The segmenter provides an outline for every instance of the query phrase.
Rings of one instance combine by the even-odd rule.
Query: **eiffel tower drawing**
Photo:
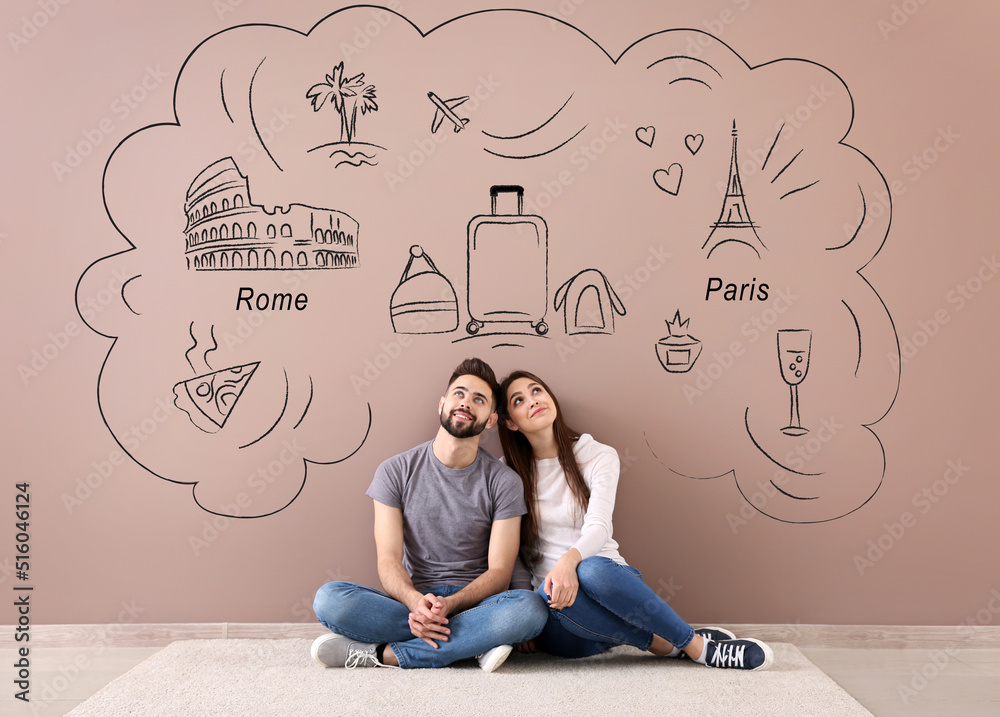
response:
[[[756,232],[757,225],[751,220],[746,204],[739,172],[737,149],[737,127],[734,119],[732,134],[732,157],[726,196],[718,221],[712,224],[712,231],[702,248],[708,250],[707,258],[721,245],[732,242],[743,244],[751,248],[760,259],[761,251],[767,249]]]

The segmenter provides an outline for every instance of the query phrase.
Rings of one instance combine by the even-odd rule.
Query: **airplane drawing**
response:
[[[462,130],[469,121],[469,119],[459,117],[454,111],[454,109],[468,100],[469,96],[442,100],[433,92],[428,92],[428,97],[436,108],[431,127],[432,133],[436,133],[446,117],[453,125],[456,133]]]

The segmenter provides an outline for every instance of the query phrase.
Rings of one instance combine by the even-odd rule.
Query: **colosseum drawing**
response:
[[[329,269],[354,268],[358,263],[358,222],[343,212],[295,204],[269,212],[264,207],[250,203],[248,180],[243,176],[230,156],[210,164],[195,178],[187,192],[185,206],[187,225],[185,230],[187,268],[200,271],[233,270]]]

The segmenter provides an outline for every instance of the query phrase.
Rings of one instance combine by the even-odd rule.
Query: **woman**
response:
[[[687,657],[709,666],[756,670],[768,668],[774,659],[770,647],[755,639],[736,639],[732,633],[716,628],[693,629],[643,582],[640,572],[624,562],[612,537],[612,517],[619,472],[619,459],[615,450],[594,440],[589,434],[578,434],[567,426],[554,395],[540,378],[526,371],[515,371],[501,383],[500,437],[506,462],[521,476],[529,512],[522,519],[522,561],[531,573],[531,583],[549,603],[549,621],[534,643],[548,653],[566,657],[581,657],[600,653],[617,645],[628,644],[661,656]],[[520,649],[531,652],[535,646],[529,643]]]

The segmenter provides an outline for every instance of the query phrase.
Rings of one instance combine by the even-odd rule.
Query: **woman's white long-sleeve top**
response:
[[[533,568],[533,585],[537,588],[562,555],[574,546],[584,558],[600,555],[622,564],[626,562],[618,552],[618,544],[613,538],[612,518],[620,470],[619,456],[612,447],[599,443],[589,434],[582,434],[574,445],[574,452],[591,495],[586,511],[582,512],[568,485],[558,458],[536,459],[536,476],[540,562]]]

